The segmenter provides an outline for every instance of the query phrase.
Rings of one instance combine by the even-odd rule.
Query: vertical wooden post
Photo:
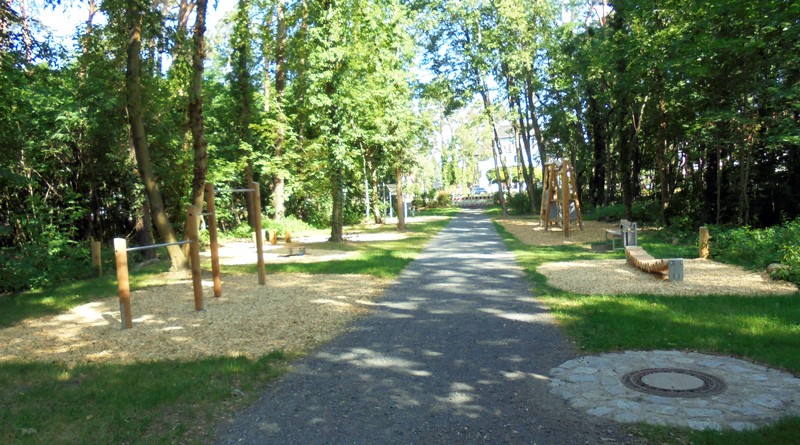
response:
[[[260,188],[259,183],[253,181],[252,185],[254,190],[253,193],[255,216],[256,245],[258,257],[257,265],[258,263],[259,285],[266,285],[266,275],[263,254],[263,238],[261,214],[260,195]]]
[[[187,206],[187,227],[189,231],[190,249],[190,258],[193,286],[195,306],[195,310],[203,310],[202,284],[199,251],[198,226],[197,221],[198,216],[194,204]]]
[[[583,230],[582,218],[580,204],[577,191],[576,176],[574,168],[571,164],[568,164],[570,169],[570,173],[571,194],[572,200],[575,204],[577,218],[580,230]]]
[[[220,269],[218,248],[217,225],[215,209],[215,204],[214,185],[211,183],[206,183],[207,212],[210,213],[209,224],[208,226],[209,230],[213,279],[214,283],[214,293],[215,297],[221,297],[221,288]]]
[[[567,174],[567,165],[565,162],[561,167],[562,170],[561,175],[562,198],[563,210],[564,233],[565,237],[569,237],[570,213],[569,209],[570,195],[570,191],[569,180]]]
[[[285,233],[285,243],[287,243],[287,244],[292,242],[291,234],[289,230],[286,230]]]
[[[102,268],[101,245],[101,241],[92,241],[91,248],[92,261],[92,265],[97,268],[98,277],[102,277]]]
[[[118,284],[118,289],[120,304],[120,310],[122,329],[128,329],[133,327],[132,322],[130,295],[130,290],[127,255],[127,243],[125,238],[114,238],[114,244]]]
[[[707,227],[704,226],[700,228],[699,239],[699,258],[706,259],[710,256],[709,240],[709,232]]]
[[[270,230],[269,233],[269,241],[271,245],[277,245],[277,230]]]

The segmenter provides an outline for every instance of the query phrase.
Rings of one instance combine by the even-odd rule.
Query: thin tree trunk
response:
[[[278,25],[276,39],[276,63],[275,80],[277,111],[277,122],[275,148],[275,157],[280,160],[284,152],[284,146],[285,142],[284,135],[285,131],[284,127],[285,123],[283,108],[283,99],[286,82],[285,43],[286,33],[285,4],[284,0],[278,0],[277,9]],[[279,220],[283,218],[285,212],[284,205],[284,197],[285,179],[281,169],[273,176],[273,197],[274,219]]]
[[[193,142],[194,164],[191,196],[193,204],[200,213],[203,208],[204,194],[208,165],[207,142],[204,135],[203,99],[202,97],[203,63],[206,56],[204,34],[206,29],[205,24],[207,5],[207,0],[196,0],[196,19],[194,29],[194,47],[192,58],[193,75],[190,88],[189,116]]]
[[[498,157],[502,154],[496,129],[490,107],[488,95],[483,87],[479,92],[483,100],[485,114],[493,131],[493,142],[492,146],[496,177],[496,181],[499,189],[499,198],[502,210],[502,215],[508,215],[507,205],[505,199],[502,183],[502,179],[499,166]]]
[[[138,168],[150,206],[153,224],[164,242],[169,243],[177,242],[177,238],[167,217],[158,184],[155,179],[149,153],[149,148],[145,129],[141,97],[140,64],[141,38],[141,12],[135,2],[131,2],[129,11],[130,21],[129,34],[127,44],[127,56],[126,87],[128,112],[132,138],[137,160]],[[186,269],[188,265],[186,257],[178,246],[169,246],[167,249],[171,259],[173,270]]]
[[[344,242],[343,233],[343,190],[341,184],[341,177],[336,174],[332,180],[332,198],[333,203],[332,208],[331,233],[330,242],[339,243]]]
[[[396,188],[397,210],[397,215],[398,219],[397,228],[398,231],[406,231],[404,207],[403,188],[403,172],[402,165],[400,160],[398,160],[398,166],[396,169]]]

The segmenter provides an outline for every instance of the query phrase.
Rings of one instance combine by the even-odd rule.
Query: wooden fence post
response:
[[[102,277],[102,268],[101,245],[101,241],[92,241],[91,248],[92,261],[92,265],[97,268],[98,277]]]
[[[129,276],[128,272],[127,249],[127,243],[125,238],[114,238],[114,244],[119,294],[122,329],[129,329],[133,327],[132,322]]]
[[[221,288],[220,269],[218,248],[217,225],[215,209],[215,204],[214,185],[211,183],[206,183],[207,211],[210,215],[208,227],[209,231],[211,254],[212,268],[212,272],[214,284],[214,293],[215,297],[221,297]]]
[[[709,241],[709,232],[707,227],[704,226],[700,228],[699,239],[699,258],[703,259],[707,259],[710,254]]]
[[[255,203],[254,207],[256,212],[255,219],[256,225],[255,229],[256,233],[256,242],[258,258],[257,265],[258,263],[259,285],[266,285],[266,275],[263,254],[263,238],[261,214],[260,195],[260,188],[259,183],[253,181],[253,198]]]
[[[190,249],[191,274],[192,274],[195,308],[197,310],[203,310],[202,284],[200,263],[198,231],[197,216],[195,205],[189,205],[187,208],[187,226],[189,231]]]
[[[285,243],[287,243],[287,244],[292,242],[291,234],[289,230],[285,230]]]

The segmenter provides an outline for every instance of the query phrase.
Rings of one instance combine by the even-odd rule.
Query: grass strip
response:
[[[0,399],[4,408],[0,411],[0,442],[8,444],[47,443],[140,443],[209,442],[210,426],[253,401],[265,382],[276,377],[285,370],[286,354],[275,352],[256,360],[243,357],[221,357],[188,362],[156,361],[126,365],[88,364],[71,367],[57,363],[0,363]]]

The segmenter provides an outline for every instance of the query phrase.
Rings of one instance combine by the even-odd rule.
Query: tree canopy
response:
[[[183,236],[186,204],[200,202],[204,180],[223,188],[242,188],[258,181],[268,218],[294,217],[331,230],[331,241],[341,241],[343,225],[365,219],[383,221],[382,184],[396,183],[419,196],[435,188],[450,193],[474,183],[476,161],[493,157],[497,166],[491,176],[525,181],[531,209],[538,203],[536,170],[547,158],[567,158],[576,168],[579,193],[585,207],[621,205],[626,216],[690,228],[704,223],[769,226],[799,217],[800,201],[800,4],[776,0],[732,1],[631,0],[576,2],[537,0],[239,0],[222,21],[206,30],[204,0],[87,0],[85,21],[76,27],[73,40],[61,44],[50,38],[26,0],[0,1],[0,244],[4,274],[39,268],[59,278],[48,258],[70,257],[86,240],[127,236],[142,244]],[[245,224],[251,203],[242,195],[218,196],[218,217],[224,230]],[[519,167],[505,165],[499,125],[510,126]],[[20,287],[45,284],[23,276]],[[44,7],[58,11],[62,2],[49,0]],[[141,167],[146,154],[152,173]]]

